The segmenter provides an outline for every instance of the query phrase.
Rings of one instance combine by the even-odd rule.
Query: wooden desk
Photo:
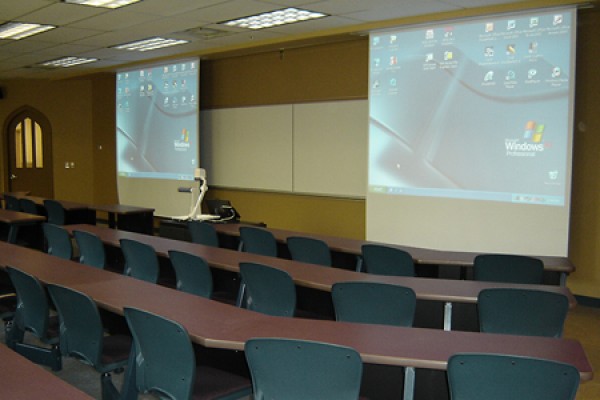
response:
[[[154,213],[155,209],[149,208],[116,204],[108,204],[106,205],[91,205],[90,208],[94,210],[108,213],[109,221],[109,227],[115,229],[127,230],[128,231],[149,234],[153,234],[154,228]]]
[[[18,232],[20,226],[37,224],[42,222],[46,220],[46,218],[42,216],[4,209],[0,209],[0,223],[3,223],[9,225],[9,230],[7,240],[7,242],[12,243],[16,243]]]
[[[6,399],[33,399],[56,400],[90,400],[93,398],[59,378],[43,368],[33,363],[7,347],[2,343],[0,346],[0,379],[0,397]]]
[[[472,267],[475,257],[480,253],[468,252],[446,251],[407,246],[393,245],[386,244],[386,245],[399,248],[411,254],[416,264],[450,265],[451,266]],[[271,232],[280,243],[285,243],[288,237],[293,236],[304,236],[319,239],[328,244],[329,248],[333,251],[350,254],[358,257],[357,266],[359,271],[362,263],[360,260],[362,245],[375,243],[380,244],[376,242],[323,235],[303,233],[294,231],[280,229],[264,228]],[[575,267],[569,259],[565,257],[541,256],[536,256],[544,262],[544,267],[546,271],[551,271],[561,273],[561,282],[563,286],[566,281],[566,276],[575,270]],[[235,224],[213,224],[219,234],[226,235],[239,238],[239,228],[246,225],[233,223]]]
[[[211,267],[233,272],[239,272],[239,262],[253,262],[268,265],[285,271],[290,274],[296,285],[323,291],[330,292],[333,284],[337,282],[354,281],[363,281],[395,284],[412,288],[416,292],[417,299],[435,301],[444,303],[444,329],[450,330],[452,318],[452,303],[466,303],[475,304],[480,291],[486,288],[497,287],[528,288],[566,294],[572,307],[577,303],[568,288],[548,285],[521,285],[474,281],[385,276],[363,273],[336,268],[330,268],[278,258],[263,256],[227,249],[204,246],[199,244],[115,230],[97,226],[83,225],[71,225],[66,227],[69,231],[78,230],[84,230],[95,234],[107,245],[119,247],[121,238],[136,240],[151,245],[160,256],[168,257],[168,250],[177,250],[195,254],[204,258]]]
[[[43,283],[53,283],[70,287],[88,294],[103,308],[122,315],[124,307],[135,307],[147,310],[180,322],[188,331],[193,341],[208,348],[243,350],[245,341],[254,337],[280,337],[327,342],[351,347],[357,350],[365,363],[442,370],[446,370],[448,357],[459,352],[484,352],[536,357],[568,363],[577,367],[583,381],[593,379],[593,370],[581,345],[577,340],[488,334],[418,328],[407,328],[294,318],[273,317],[217,302],[111,272],[89,267],[33,250],[0,242],[0,266],[12,265],[34,275]],[[415,377],[409,375],[405,387],[412,388],[415,384],[409,380]],[[405,399],[409,399],[412,393],[405,393]]]
[[[80,223],[83,224],[95,224],[96,220],[95,211],[90,209],[88,205],[84,203],[62,200],[57,200],[63,207],[65,211],[66,224]],[[17,198],[26,198],[31,200],[45,212],[44,203],[45,198],[37,196],[24,195],[21,193],[5,193],[11,195]]]

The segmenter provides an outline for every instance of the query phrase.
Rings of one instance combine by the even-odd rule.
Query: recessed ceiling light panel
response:
[[[101,7],[114,9],[141,1],[142,0],[62,0],[66,3],[85,5],[97,7]]]
[[[143,52],[157,49],[167,47],[184,44],[188,43],[190,41],[177,39],[171,39],[158,37],[150,38],[128,43],[123,44],[115,46],[113,48],[122,50],[139,51]]]
[[[88,58],[69,56],[70,57],[65,57],[58,59],[48,61],[38,64],[45,67],[53,67],[57,68],[62,67],[64,68],[98,61],[96,58]]]
[[[294,8],[288,8],[255,15],[233,20],[221,22],[221,24],[229,26],[256,30],[305,21],[313,19],[316,19],[328,16],[327,14],[306,10]]]
[[[10,39],[17,40],[37,34],[52,29],[56,28],[56,26],[50,25],[44,25],[33,23],[10,22],[5,24],[0,25],[0,39]]]

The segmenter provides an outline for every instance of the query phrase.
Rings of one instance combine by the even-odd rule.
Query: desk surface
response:
[[[479,253],[470,252],[448,251],[438,250],[407,246],[385,244],[385,245],[399,248],[408,252],[412,255],[416,263],[423,264],[449,265],[466,266],[472,266],[474,259]],[[349,254],[360,255],[362,245],[372,243],[382,244],[376,242],[315,234],[304,233],[293,231],[280,229],[264,228],[272,232],[276,239],[281,242],[285,242],[289,236],[304,236],[319,239],[327,243],[331,250]],[[574,271],[575,267],[569,259],[565,257],[543,256],[538,256],[544,263],[545,270],[570,273]],[[245,224],[213,224],[218,233],[239,237],[239,228]]]
[[[0,391],[2,398],[13,399],[34,399],[57,400],[90,400],[93,398],[54,375],[48,371],[28,360],[12,350],[8,349],[4,344],[0,344],[0,374],[1,378]]]
[[[186,327],[193,341],[207,347],[242,350],[245,342],[251,337],[284,337],[320,341],[353,347],[360,353],[363,361],[370,363],[442,370],[446,368],[448,358],[456,352],[488,352],[544,358],[569,363],[577,367],[583,380],[593,379],[593,371],[581,344],[576,340],[488,334],[456,331],[450,332],[440,330],[420,328],[407,328],[268,316],[171,289],[111,272],[89,267],[45,254],[41,252],[0,242],[0,266],[12,265],[38,277],[42,282],[65,285],[88,294],[102,307],[122,315],[125,306],[138,307],[162,315],[180,322]]]
[[[44,216],[36,215],[12,210],[0,209],[0,222],[8,224],[23,224],[39,222],[45,221],[46,219]]]
[[[110,213],[125,215],[127,214],[152,213],[156,210],[154,208],[150,208],[134,206],[117,204],[106,204],[102,205],[89,205],[89,208],[98,211],[102,211]]]
[[[505,287],[537,289],[552,292],[561,293],[567,296],[571,305],[575,305],[576,301],[568,288],[549,285],[522,285],[460,280],[451,280],[432,278],[397,277],[376,275],[335,268],[330,268],[278,258],[264,256],[227,249],[211,247],[188,242],[88,225],[70,225],[65,227],[70,231],[83,230],[96,234],[105,244],[118,247],[120,238],[132,239],[151,245],[160,256],[167,257],[169,250],[177,250],[195,254],[204,258],[211,267],[239,273],[239,262],[253,262],[268,265],[288,272],[297,285],[324,291],[330,291],[333,284],[337,282],[348,281],[363,281],[395,284],[412,288],[415,292],[418,299],[448,302],[476,303],[479,292],[485,288],[496,287]]]

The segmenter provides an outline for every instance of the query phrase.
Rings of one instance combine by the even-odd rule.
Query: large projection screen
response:
[[[574,67],[576,10],[572,8],[531,10],[525,13],[497,15],[400,28],[372,33],[370,37],[369,152],[367,207],[367,238],[371,240],[446,250],[566,256],[568,247],[573,114],[575,71]]]
[[[198,165],[199,145],[198,120],[199,60],[195,58],[169,61],[159,64],[141,66],[134,69],[125,69],[117,72],[116,89],[117,182],[119,203],[154,208],[157,216],[179,216],[189,214],[191,201],[190,193],[179,192],[178,187],[194,187],[193,172]]]

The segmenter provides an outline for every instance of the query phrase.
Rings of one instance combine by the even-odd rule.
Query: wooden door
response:
[[[28,192],[32,195],[48,198],[53,198],[53,180],[51,134],[51,128],[48,120],[42,114],[31,108],[27,108],[18,111],[9,121],[7,128],[8,150],[8,191],[13,192]]]

